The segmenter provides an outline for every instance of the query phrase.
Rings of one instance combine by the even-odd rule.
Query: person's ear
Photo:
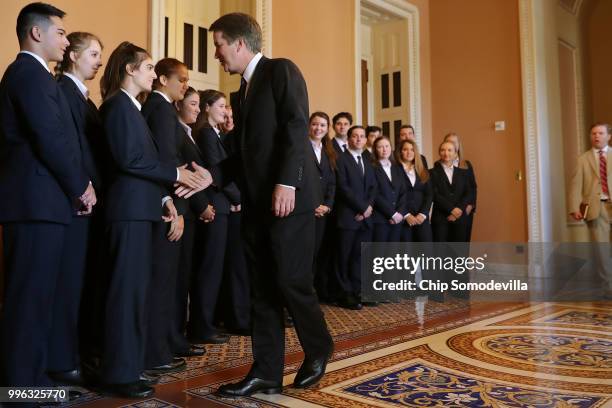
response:
[[[127,64],[125,67],[126,73],[131,76],[135,75],[134,74],[134,65],[132,64]]]
[[[42,35],[42,31],[40,26],[34,25],[30,30],[30,34],[33,39],[37,42],[41,42]]]
[[[76,63],[76,61],[78,58],[78,56],[76,52],[74,51],[70,51],[69,56],[70,59],[72,63]]]
[[[167,86],[168,82],[168,78],[164,75],[160,75],[158,78],[159,81],[162,86]]]

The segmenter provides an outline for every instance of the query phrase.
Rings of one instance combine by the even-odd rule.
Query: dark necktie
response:
[[[609,193],[607,175],[607,159],[604,150],[599,150],[600,177],[602,188],[602,193],[607,196],[610,197]]]
[[[357,162],[362,174],[363,176],[365,172],[363,164],[361,158],[362,160],[361,155],[358,155],[357,158]]]
[[[239,95],[240,105],[242,106],[244,103],[246,96],[247,82],[242,76],[241,80],[241,84],[239,90]]]

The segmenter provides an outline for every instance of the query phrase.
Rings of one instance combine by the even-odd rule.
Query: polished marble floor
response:
[[[215,397],[214,392],[219,385],[241,379],[248,370],[251,360],[250,338],[233,336],[229,344],[210,346],[205,357],[189,359],[187,371],[163,377],[154,398],[136,401],[103,398],[91,392],[73,405],[83,407],[322,407],[585,407],[612,407],[612,302],[586,303],[487,303],[473,304],[460,300],[439,303],[418,299],[354,311],[324,305],[324,312],[335,341],[335,351],[326,375],[317,387],[299,391],[290,386],[303,357],[293,329],[287,329],[285,377],[283,394],[270,396],[258,394],[250,398],[226,399]]]

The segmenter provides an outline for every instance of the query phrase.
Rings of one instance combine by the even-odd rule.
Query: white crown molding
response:
[[[151,9],[150,17],[149,44],[149,51],[154,61],[158,61],[164,57],[164,46],[165,14],[165,0],[150,0],[150,11]]]
[[[260,25],[262,32],[262,49],[265,55],[269,57],[273,57],[272,50],[272,0],[256,0],[256,19]]]

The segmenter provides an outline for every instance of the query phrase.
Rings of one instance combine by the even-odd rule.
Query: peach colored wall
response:
[[[89,31],[100,37],[105,47],[103,57],[105,62],[111,52],[120,42],[127,40],[148,48],[149,6],[149,0],[133,0],[129,1],[121,0],[88,1],[76,0],[52,0],[50,3],[68,13],[64,21],[67,32],[78,31]],[[29,0],[13,0],[3,2],[3,11],[0,15],[0,74],[3,74],[8,64],[13,61],[19,49],[15,32],[15,25],[17,16],[21,8],[32,1]],[[93,100],[99,104],[99,73],[97,78],[87,84],[90,88]]]
[[[589,123],[596,122],[603,122],[612,123],[612,77],[610,74],[610,68],[612,65],[612,55],[610,52],[610,45],[612,41],[612,33],[609,28],[609,24],[612,18],[612,2],[607,0],[599,0],[593,4],[588,17],[584,20],[586,24],[588,64],[587,70],[590,77],[591,114]]]
[[[309,93],[310,111],[323,110],[331,116],[340,111],[353,111],[355,106],[354,39],[354,0],[311,0],[306,3],[302,0],[273,1],[272,26],[272,41],[273,57],[282,57],[290,59],[297,64],[305,78]]]
[[[474,0],[468,1],[436,0],[429,3],[431,35],[431,78],[434,157],[438,145],[447,132],[454,131],[461,136],[468,159],[473,163],[478,183],[478,211],[475,218],[473,239],[477,241],[527,241],[527,233],[525,181],[515,181],[515,171],[520,170],[524,173],[524,161],[518,7],[517,0]],[[506,131],[494,132],[495,120],[505,120]]]

